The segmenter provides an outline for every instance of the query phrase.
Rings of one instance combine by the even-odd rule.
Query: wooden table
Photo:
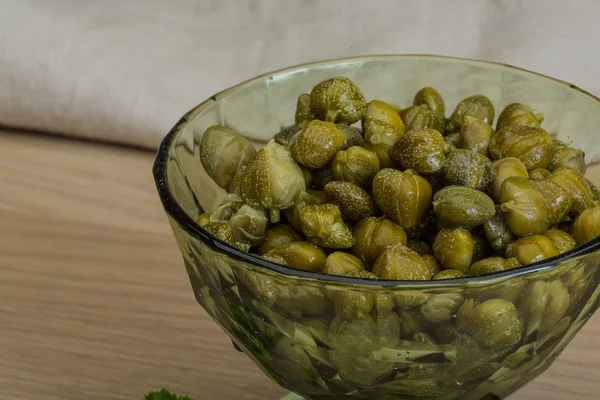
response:
[[[182,261],[156,193],[151,174],[154,153],[30,134],[0,132],[0,400],[106,400],[111,399],[140,400],[146,392],[163,387],[198,400],[255,400],[276,399],[285,393],[267,378],[242,354],[235,351],[226,336],[195,301]],[[600,388],[600,315],[595,315],[547,372],[510,399],[526,400],[599,399]]]

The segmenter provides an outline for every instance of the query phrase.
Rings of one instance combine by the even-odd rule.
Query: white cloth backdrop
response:
[[[500,61],[536,71],[569,81],[595,94],[600,94],[600,0],[436,0],[404,1],[382,0],[255,0],[0,0],[0,125],[20,127],[119,142],[153,148],[184,112],[216,92],[261,73],[304,62],[355,55],[394,53],[428,53]]]

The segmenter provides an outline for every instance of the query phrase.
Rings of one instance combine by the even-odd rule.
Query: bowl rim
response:
[[[265,73],[232,86],[211,96],[184,114],[163,139],[158,149],[153,167],[154,180],[165,212],[174,219],[177,224],[189,234],[209,246],[212,250],[245,263],[288,277],[313,280],[333,284],[347,284],[386,288],[407,287],[433,288],[488,284],[519,276],[530,274],[551,269],[559,265],[558,261],[572,260],[600,249],[600,236],[574,249],[554,257],[522,267],[481,276],[436,280],[413,281],[409,280],[374,280],[333,275],[316,272],[311,272],[280,265],[234,248],[208,234],[187,214],[179,204],[169,188],[166,168],[175,136],[182,124],[188,122],[190,115],[196,116],[201,110],[221,97],[258,81],[268,79],[273,76],[296,72],[311,67],[357,62],[397,59],[412,59],[440,60],[477,65],[501,67],[550,81],[578,93],[600,106],[600,99],[584,90],[568,82],[522,68],[499,62],[426,54],[382,54],[380,55],[366,55],[331,59],[299,64]]]

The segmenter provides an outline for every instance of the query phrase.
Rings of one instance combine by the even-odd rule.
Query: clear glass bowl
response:
[[[348,76],[360,87],[367,99],[379,99],[400,105],[411,104],[413,94],[423,86],[434,86],[444,96],[448,110],[452,110],[460,99],[478,92],[489,97],[498,111],[513,101],[526,103],[545,114],[544,128],[556,137],[586,151],[587,162],[591,167],[600,157],[596,133],[600,124],[600,100],[573,85],[506,65],[442,57],[393,55],[365,57],[312,63],[262,75],[217,94],[185,114],[162,142],[154,167],[155,182],[179,246],[197,301],[231,338],[235,344],[278,384],[309,399],[470,399],[503,398],[546,370],[599,306],[600,242],[599,238],[560,257],[515,270],[476,278],[441,281],[368,281],[300,271],[274,264],[234,249],[210,237],[194,223],[201,212],[210,212],[226,195],[204,172],[199,156],[199,143],[205,129],[214,124],[228,125],[261,148],[280,130],[293,122],[297,96],[324,79],[336,76]],[[502,329],[502,323],[469,335],[456,329],[458,308],[465,302],[476,304],[496,298],[509,302],[508,313],[523,324],[521,339],[499,346],[485,342],[490,329]],[[347,295],[361,296],[380,305],[365,318],[336,317],[330,298],[343,292]],[[426,337],[435,339],[432,344],[418,340]],[[592,166],[587,175],[595,178]]]

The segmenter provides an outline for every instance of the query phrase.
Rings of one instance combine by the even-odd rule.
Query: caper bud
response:
[[[291,153],[294,159],[300,164],[310,168],[320,168],[325,166],[344,145],[344,135],[333,123],[314,120],[309,122],[303,130],[295,137],[290,146]]]
[[[348,276],[352,273],[365,270],[365,266],[361,260],[349,253],[337,251],[332,253],[327,257],[323,271],[323,273],[330,275]]]
[[[529,172],[529,178],[532,180],[542,180],[550,176],[551,172],[544,168],[537,168]]]
[[[585,157],[585,153],[581,150],[559,145],[560,146],[554,146],[551,161],[547,168],[551,171],[561,167],[570,168],[575,170],[584,175],[586,170]]]
[[[473,253],[474,244],[473,239],[469,231],[461,228],[454,229],[443,229],[439,231],[435,238],[433,245],[433,249],[434,255],[444,269],[456,269],[465,272],[471,264]]]
[[[590,189],[590,191],[592,195],[592,199],[595,201],[599,201],[600,199],[600,192],[593,182],[592,182],[588,179],[586,179],[587,182]]]
[[[490,246],[487,240],[484,229],[482,224],[471,231],[471,235],[473,239],[473,252],[472,263],[476,262],[487,257],[491,253]]]
[[[435,89],[431,87],[425,87],[417,92],[413,100],[413,105],[422,107],[422,108],[431,110],[433,113],[444,116],[445,112],[445,104],[443,99],[439,92]]]
[[[310,109],[312,113],[317,118],[325,121],[350,125],[360,120],[365,115],[366,107],[366,101],[361,91],[350,79],[343,77],[335,77],[321,82],[314,87],[310,94]]]
[[[469,268],[467,272],[467,276],[478,276],[485,275],[493,273],[505,271],[514,268],[519,267],[520,265],[519,261],[515,258],[506,259],[501,257],[494,256],[494,257],[485,258],[472,264]]]
[[[519,103],[512,103],[506,106],[499,116],[497,122],[496,129],[499,130],[509,125],[522,125],[539,128],[544,118],[543,113],[535,113],[529,106]]]
[[[432,250],[430,246],[426,243],[422,241],[416,240],[409,240],[406,245],[408,247],[415,252],[420,255],[423,256],[427,254],[431,254]]]
[[[495,172],[495,178],[491,190],[491,196],[497,204],[500,202],[502,185],[504,181],[509,177],[514,176],[526,178],[529,177],[526,166],[517,158],[512,157],[508,157],[497,160],[491,164]]]
[[[405,127],[400,116],[395,108],[388,104],[378,100],[374,100],[369,102],[363,123],[363,128],[365,148],[376,154],[379,159],[382,168],[396,167],[396,163],[389,152],[394,143],[405,133]]]
[[[451,320],[454,318],[456,313],[463,303],[463,296],[459,293],[445,293],[441,294],[435,294],[429,297],[427,301],[421,305],[420,309],[421,313],[426,320],[433,323],[439,323]]]
[[[419,255],[400,243],[387,249],[376,261],[373,268],[373,273],[382,279],[395,280],[430,280],[429,271],[425,263]]]
[[[379,159],[375,153],[359,146],[353,146],[345,150],[339,151],[335,156],[332,162],[331,169],[332,175],[336,180],[350,182],[362,187],[369,187],[375,175],[380,170],[380,164]]]
[[[302,208],[299,213],[302,231],[307,237],[309,242],[325,248],[342,249],[351,247],[353,243],[353,238],[352,233],[343,221],[339,206],[332,204],[316,204],[312,205],[308,205]]]
[[[423,178],[417,175],[386,168],[379,171],[374,178],[372,191],[376,203],[386,215],[389,218],[394,222],[405,228],[410,228],[418,225],[419,221],[423,218],[431,206],[431,200],[432,192],[430,184]]]
[[[326,184],[334,179],[332,173],[332,169],[329,165],[322,168],[312,170],[312,184],[315,189],[319,190],[323,190]]]
[[[448,228],[455,227],[461,227],[466,229],[470,229],[481,224],[490,218],[495,214],[495,207],[493,201],[485,194],[473,188],[458,186],[448,186],[434,194],[433,201],[433,207],[439,226]]]
[[[260,259],[261,258],[268,261],[286,266],[289,266],[287,262],[282,256],[274,254],[270,255],[264,254],[266,255],[261,255]]]
[[[284,210],[284,213],[287,219],[292,225],[296,230],[301,231],[300,210],[308,205],[317,204],[324,204],[328,202],[328,199],[324,191],[314,190],[308,189],[308,190],[300,192],[291,207]]]
[[[325,265],[326,260],[326,256],[322,249],[306,242],[300,241],[282,244],[269,251],[266,256],[275,257],[279,256],[285,260],[288,265],[294,268],[307,271],[318,272],[322,271]]]
[[[539,281],[531,282],[524,290],[519,305],[522,313],[527,322],[527,337],[537,330],[539,339],[546,335],[565,314],[569,306],[570,300],[569,292],[559,279],[550,282],[544,281]]]
[[[593,239],[600,234],[600,206],[596,206],[585,210],[575,219],[573,226],[573,237],[578,245],[581,245]]]
[[[237,240],[236,242],[232,229],[226,222],[220,221],[218,222],[211,222],[201,227],[204,228],[203,229],[216,238],[233,247],[237,247]]]
[[[470,116],[466,116],[462,126],[458,135],[458,143],[454,146],[461,149],[468,150],[487,156],[489,143],[493,133],[493,131],[490,125],[476,118]]]
[[[462,278],[466,276],[464,272],[457,270],[450,269],[448,270],[443,270],[436,274],[432,279],[433,280],[438,280],[453,279]]]
[[[289,126],[282,129],[277,133],[275,134],[273,138],[275,142],[283,146],[288,147],[292,141],[294,137],[299,131],[298,127],[294,124]]]
[[[299,129],[303,129],[306,124],[311,121],[315,119],[315,115],[311,112],[310,99],[310,94],[305,93],[298,96],[295,117],[295,124]]]
[[[573,196],[562,187],[547,179],[542,180],[531,180],[530,184],[540,192],[544,197],[548,206],[548,217],[551,224],[556,224],[562,222],[567,216],[573,205]]]
[[[357,129],[348,125],[344,124],[336,124],[336,128],[341,131],[344,135],[344,142],[343,149],[347,149],[353,146],[364,146],[364,140],[361,132]]]
[[[559,252],[559,254],[569,251],[575,248],[577,244],[574,238],[569,234],[561,230],[557,229],[550,229],[542,233],[543,235],[550,239],[554,244]]]
[[[500,299],[494,299],[488,300],[476,305],[472,298],[462,305],[457,316],[456,325],[459,331],[469,334],[475,339],[488,347],[493,351],[498,351],[509,348],[519,343],[522,337],[523,327],[523,322],[519,319],[517,311],[513,303]]]
[[[460,144],[460,134],[458,133],[455,133],[444,136],[444,139],[447,145],[451,146],[450,149],[455,148],[453,149],[459,148]]]
[[[325,186],[325,193],[330,201],[339,207],[344,218],[354,221],[359,221],[365,218],[375,215],[376,211],[374,202],[367,192],[353,183],[338,181],[332,181]]]
[[[491,162],[488,158],[478,153],[468,150],[459,149],[450,153],[447,158],[444,168],[444,176],[445,182],[449,185],[455,185],[471,187],[478,190],[485,191],[489,188],[494,181],[495,177],[495,172]]]
[[[427,267],[427,268],[429,272],[430,278],[432,278],[441,271],[441,269],[435,257],[431,254],[424,254],[426,255],[421,255],[421,257]]]
[[[272,307],[276,302],[278,295],[278,288],[276,282],[269,277],[263,274],[243,269],[239,269],[237,272],[239,279],[250,292],[267,307]]]
[[[438,114],[429,109],[425,109],[419,106],[411,106],[401,111],[400,115],[406,127],[406,131],[415,130],[424,130],[433,129],[437,131],[442,135],[445,131],[445,122],[443,114]]]
[[[208,128],[204,133],[201,140],[199,153],[202,164],[208,176],[212,178],[218,186],[227,190],[240,167],[249,163],[256,156],[256,151],[251,143],[246,139],[227,127],[219,125],[215,125]]]
[[[424,332],[418,332],[413,335],[413,336],[412,340],[419,343],[430,344],[437,344],[437,343],[434,338],[430,335]]]
[[[421,174],[432,174],[440,171],[443,167],[446,160],[445,152],[449,149],[443,137],[437,130],[430,129],[424,130],[412,130],[408,131],[398,139],[390,150],[391,155],[398,161],[403,169],[410,169]]]
[[[508,125],[498,131],[491,137],[489,147],[489,152],[493,159],[496,160],[507,157],[515,157],[521,160],[528,170],[532,170],[538,168],[546,168],[549,164],[551,160],[553,147],[552,140],[547,132],[543,129],[522,125]]]
[[[237,241],[247,243],[252,246],[260,245],[266,239],[266,232],[268,221],[264,211],[257,210],[247,205],[242,205],[231,217],[228,222],[232,230]]]
[[[296,231],[292,226],[285,224],[276,224],[266,231],[266,237],[263,243],[258,247],[257,252],[260,255],[264,255],[274,248],[286,243],[301,241],[304,239],[303,235]]]
[[[417,240],[421,238],[425,239],[429,241],[428,235],[435,231],[435,215],[432,208],[430,209],[417,225],[413,227],[409,228],[405,230],[408,240]]]
[[[197,220],[197,224],[202,227],[203,226],[208,224],[209,222],[210,224],[210,218],[211,214],[209,213],[204,213],[200,215]]]
[[[459,103],[449,119],[446,128],[451,133],[459,131],[465,121],[465,116],[470,116],[483,122],[491,125],[494,119],[495,113],[493,105],[489,99],[482,95],[474,95],[464,99]]]
[[[500,206],[496,206],[496,211],[495,215],[483,223],[483,226],[488,242],[493,249],[500,254],[504,255],[507,246],[516,240],[516,238],[510,230],[506,221],[506,216],[501,210]]]
[[[547,179],[559,185],[572,195],[573,199],[573,204],[569,214],[572,216],[577,216],[586,209],[595,205],[590,187],[587,181],[582,174],[575,170],[568,168],[556,168]]]
[[[331,293],[331,299],[334,305],[337,316],[341,316],[363,318],[368,315],[374,306],[374,298],[371,293],[366,291],[352,290],[348,289],[348,290],[335,291]],[[348,276],[352,277],[354,275],[351,271]]]
[[[279,211],[289,207],[300,192],[306,189],[303,173],[292,157],[288,149],[271,140],[265,147],[258,151],[255,158],[248,163],[240,182],[240,194],[245,203],[256,209],[266,209],[270,211],[271,223],[279,222]]]
[[[553,257],[559,254],[558,250],[552,241],[548,238],[539,234],[535,234],[519,239],[512,243],[507,247],[506,254],[506,258],[516,257],[519,262],[523,265],[527,265],[533,263],[549,258]]]
[[[400,323],[401,331],[403,336],[408,336],[413,335],[422,330],[422,329],[427,323],[423,317],[418,310],[412,309],[414,310],[399,310],[398,315],[400,318]]]
[[[421,305],[428,299],[430,295],[426,293],[414,290],[403,290],[395,292],[394,297],[394,301],[397,307],[403,310],[408,310]]]
[[[310,315],[315,316],[320,315],[330,309],[331,304],[323,291],[319,288],[306,285],[278,285],[278,294],[275,306],[283,312],[292,314],[293,317],[298,318],[305,315]],[[292,267],[296,268],[293,264]]]
[[[406,244],[407,240],[405,232],[403,228],[384,218],[379,218],[369,217],[359,222],[354,228],[355,243],[350,251],[368,265],[372,266],[380,255],[388,248],[399,243]]]
[[[504,182],[502,186],[501,197],[501,209],[506,215],[506,221],[512,233],[518,237],[522,237],[536,233],[540,233],[549,228],[550,224],[547,203],[544,197],[532,184],[528,179],[519,177],[509,177]]]

